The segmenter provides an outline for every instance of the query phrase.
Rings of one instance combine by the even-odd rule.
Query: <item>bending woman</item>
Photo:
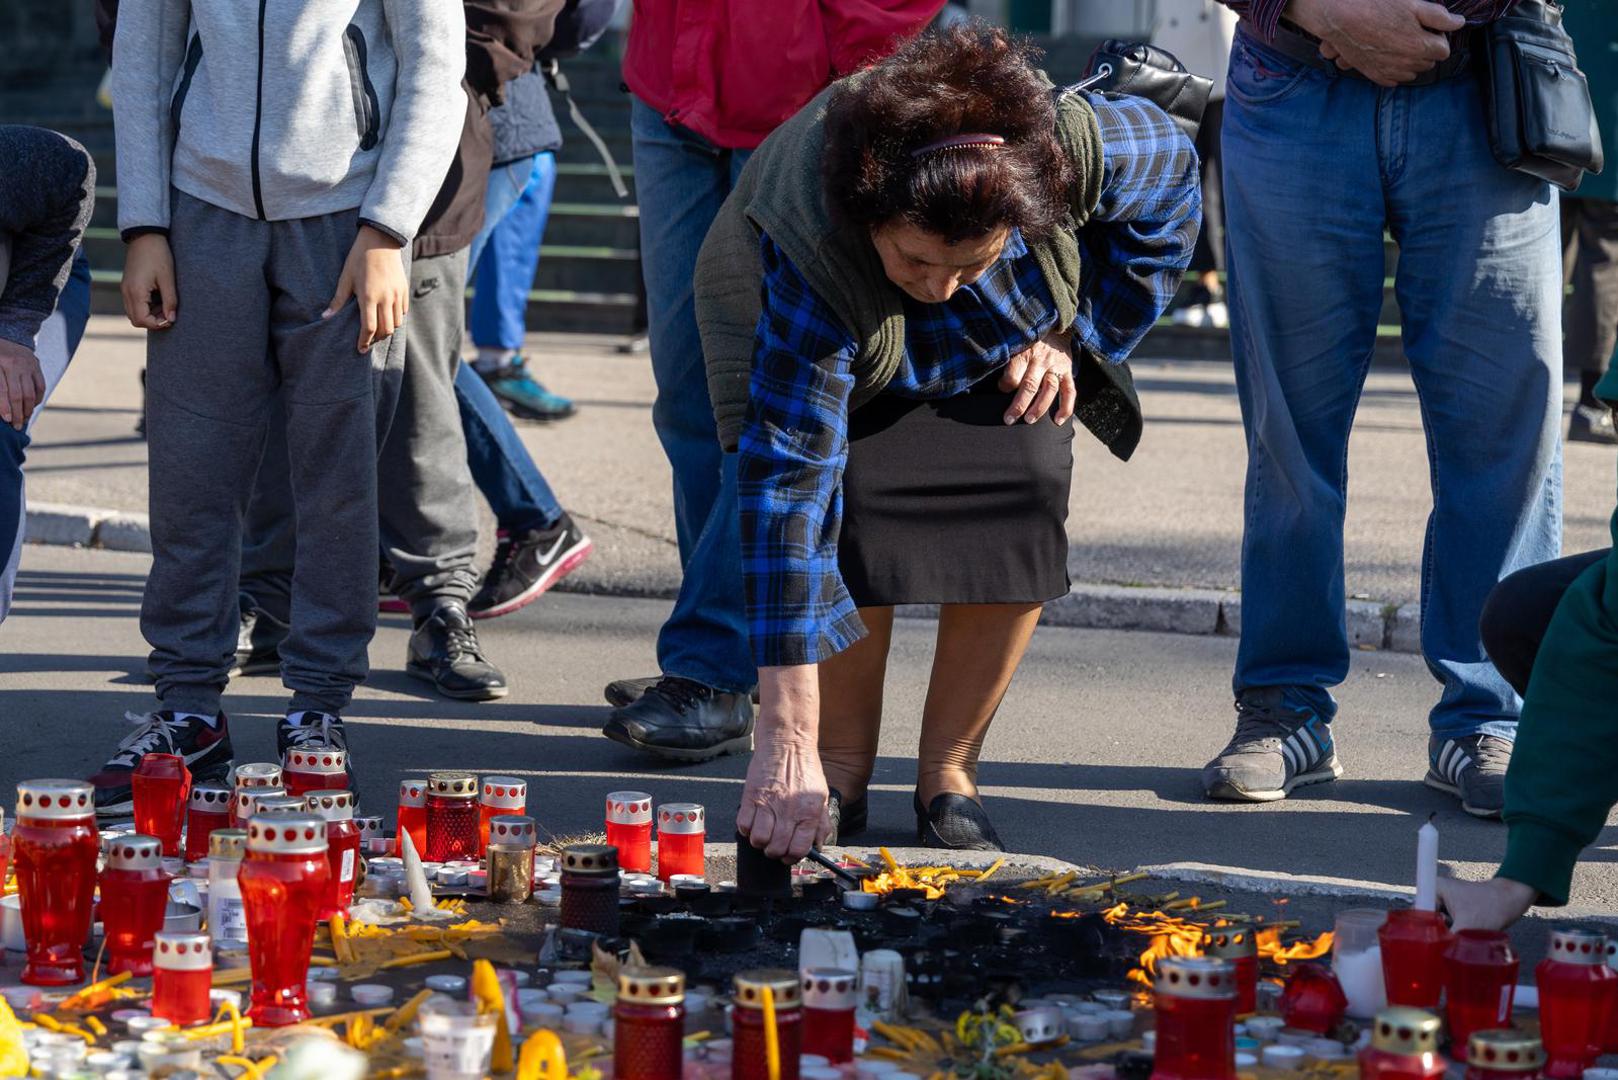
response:
[[[752,648],[760,671],[761,713],[737,827],[771,857],[801,858],[813,841],[854,835],[866,825],[866,791],[876,756],[894,604],[940,604],[937,645],[917,757],[915,805],[918,840],[936,847],[999,849],[1000,841],[977,799],[977,761],[986,734],[1046,602],[1067,593],[1067,514],[1074,409],[1124,457],[1138,435],[1138,404],[1109,379],[1170,301],[1190,256],[1201,216],[1196,158],[1190,142],[1160,109],[1140,99],[1054,90],[1027,50],[1000,31],[977,26],[923,35],[872,68],[836,83],[768,139],[753,157],[704,245],[697,276],[698,313],[719,427],[737,449],[740,533]],[[1075,377],[1074,356],[1094,378]]]

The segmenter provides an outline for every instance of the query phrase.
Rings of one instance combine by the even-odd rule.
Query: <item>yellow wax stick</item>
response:
[[[391,969],[429,963],[449,959],[454,955],[450,949],[444,949],[435,951],[400,957],[395,957],[381,963],[379,967],[383,969]]]
[[[780,1056],[779,1037],[777,1029],[775,1004],[773,990],[766,984],[762,989],[762,999],[766,1058],[768,1080],[780,1080]]]
[[[274,1055],[255,1062],[244,1057],[232,1055],[223,1055],[216,1060],[220,1064],[238,1067],[242,1069],[241,1077],[249,1077],[253,1080],[263,1080],[265,1070],[273,1067],[279,1059]]]
[[[225,1035],[233,1035],[233,1043],[240,1034],[253,1026],[250,1018],[242,1018],[239,1022],[229,1021],[215,1023],[196,1028],[179,1031],[180,1036],[189,1041],[200,1041]],[[161,1030],[172,1031],[177,1029],[170,1028]]]
[[[104,1024],[94,1015],[86,1016],[86,1026],[99,1037],[107,1035],[107,1030]]]
[[[340,914],[334,914],[329,921],[329,928],[333,951],[339,963],[352,963],[354,958],[351,947],[349,943],[345,917]]]
[[[422,990],[403,1005],[391,1016],[384,1023],[384,1030],[390,1034],[395,1033],[413,1021],[422,1004],[434,993],[430,990]]]
[[[370,1009],[348,1012],[313,1018],[305,1022],[315,1026],[328,1027],[347,1022],[353,1022],[362,1018],[370,1018],[394,1012],[393,1006],[383,1006]]]

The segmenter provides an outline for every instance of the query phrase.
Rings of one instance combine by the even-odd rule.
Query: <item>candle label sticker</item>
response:
[[[343,850],[339,876],[340,881],[345,882],[353,880],[355,873],[356,852],[352,849]]]
[[[247,924],[244,903],[239,899],[220,897],[217,903],[217,920],[219,925],[208,928],[216,939],[241,940],[247,938]]]

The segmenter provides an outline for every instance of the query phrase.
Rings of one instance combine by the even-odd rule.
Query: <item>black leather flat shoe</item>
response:
[[[828,809],[833,831],[827,840],[827,844],[835,844],[864,832],[868,823],[868,796],[863,796],[856,800],[845,803],[842,795],[835,787],[829,790]]]
[[[925,847],[965,850],[1005,851],[1004,847],[993,826],[980,804],[965,796],[949,792],[938,794],[925,809],[917,792],[913,798],[917,821],[918,842]]]

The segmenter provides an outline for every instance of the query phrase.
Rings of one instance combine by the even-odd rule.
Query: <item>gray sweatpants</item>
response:
[[[269,416],[276,405],[284,412],[287,454],[284,476],[296,514],[289,636],[281,648],[283,678],[295,708],[340,713],[367,672],[367,647],[375,629],[376,463],[379,429],[392,414],[404,352],[401,334],[374,346],[367,356],[355,351],[360,319],[352,299],[330,319],[322,319],[357,231],[357,210],[272,223],[250,219],[176,192],[170,228],[179,304],[174,326],[148,336],[147,414],[152,561],[141,618],[162,708],[209,714],[217,712],[238,639],[238,585],[243,519],[266,443]]]
[[[394,586],[419,623],[443,600],[468,601],[477,587],[477,512],[454,384],[464,323],[464,289],[467,249],[445,255],[414,259],[411,266],[411,302],[405,324],[406,356],[397,407],[380,453],[378,502],[382,550],[394,573]],[[286,604],[285,583],[291,582],[291,495],[277,454],[285,454],[285,442],[271,437],[254,495],[243,556],[241,590],[272,615],[281,617]]]

